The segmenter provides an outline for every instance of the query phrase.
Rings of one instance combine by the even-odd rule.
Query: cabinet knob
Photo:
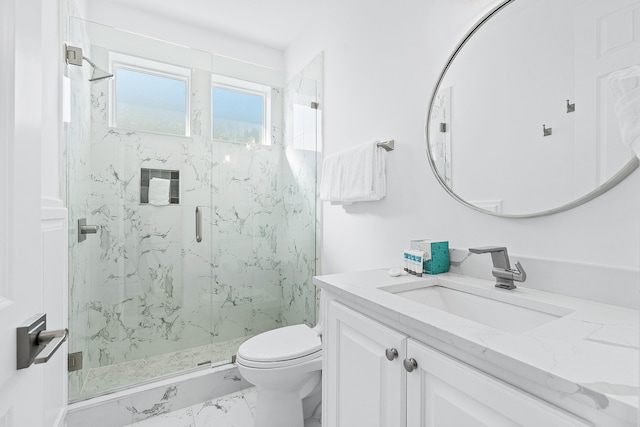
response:
[[[389,348],[385,350],[385,352],[386,358],[390,361],[392,361],[398,357],[398,350],[394,348]]]
[[[418,367],[417,361],[415,359],[411,358],[409,359],[405,359],[403,362],[403,364],[405,368],[408,372],[412,372],[414,370]]]

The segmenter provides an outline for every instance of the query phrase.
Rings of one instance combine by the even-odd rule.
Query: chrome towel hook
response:
[[[567,113],[570,113],[575,112],[575,103],[570,103],[570,100],[567,100],[566,103]]]

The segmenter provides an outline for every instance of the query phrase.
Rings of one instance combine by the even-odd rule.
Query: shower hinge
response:
[[[70,46],[65,44],[65,59],[68,64],[79,66],[82,66],[83,54],[82,49],[78,47]]]
[[[314,109],[318,109],[319,107],[319,103],[317,102],[311,102],[310,105],[311,108]]]
[[[83,357],[82,352],[74,352],[76,353],[72,353],[68,354],[68,371],[70,372],[74,371],[81,370],[83,366]]]

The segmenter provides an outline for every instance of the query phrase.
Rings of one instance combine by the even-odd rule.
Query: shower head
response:
[[[112,78],[114,75],[100,68],[88,58],[82,55],[82,49],[74,46],[69,46],[65,44],[65,59],[68,64],[79,66],[83,66],[82,62],[83,60],[87,62],[91,65],[92,69],[92,74],[88,81],[92,82],[96,82]]]
[[[96,82],[107,79],[111,79],[114,75],[98,67],[90,60],[87,57],[83,56],[82,59],[88,62],[92,67],[92,74],[88,81],[92,82]]]

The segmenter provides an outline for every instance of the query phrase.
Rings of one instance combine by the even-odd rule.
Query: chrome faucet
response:
[[[515,269],[511,269],[508,253],[506,247],[490,246],[485,247],[469,248],[469,252],[477,254],[490,253],[493,261],[493,268],[492,273],[495,278],[496,276],[496,287],[511,290],[516,288],[514,281],[523,282],[526,280],[526,273],[521,265],[517,260],[515,263]]]

